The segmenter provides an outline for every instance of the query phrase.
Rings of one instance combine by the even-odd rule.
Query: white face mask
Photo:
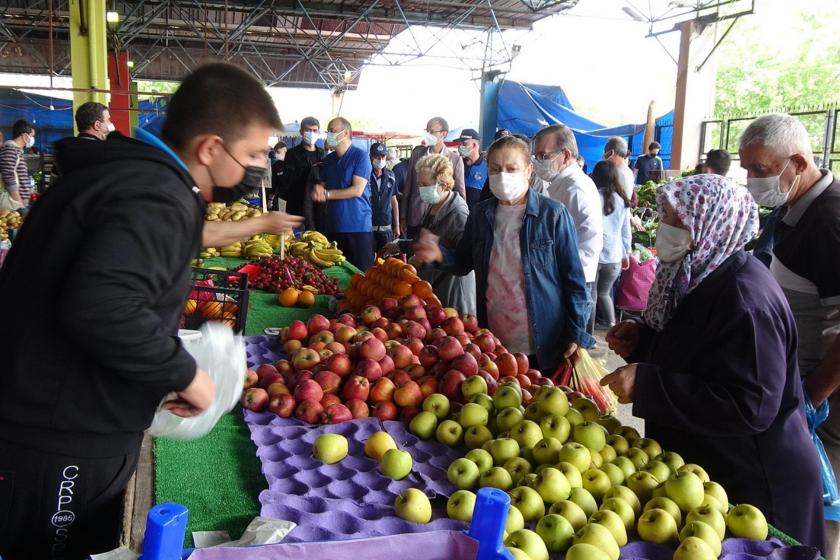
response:
[[[34,146],[35,140],[34,136],[30,135],[29,139],[26,144],[27,149],[28,148],[32,148]]]
[[[303,134],[303,142],[309,145],[314,145],[318,138],[319,134],[313,131],[305,131]]]
[[[559,171],[555,170],[554,165],[554,158],[547,160],[541,160],[533,159],[534,170],[538,177],[547,182],[553,182],[559,174]]]
[[[790,162],[789,158],[779,175],[768,177],[759,178],[757,177],[747,178],[746,187],[753,197],[756,203],[760,206],[775,208],[785,203],[796,182],[796,179],[787,192],[781,192],[780,187],[780,177]]]
[[[463,157],[469,157],[471,154],[471,148],[468,146],[463,145],[458,147],[459,154]]]
[[[434,134],[427,132],[426,131],[425,136],[425,142],[428,147],[432,147],[437,145],[439,142],[439,138]]]
[[[692,239],[691,233],[687,230],[673,226],[661,222],[657,231],[655,246],[658,258],[665,263],[677,262],[683,259],[691,249]]]
[[[333,132],[327,132],[326,140],[325,141],[327,145],[332,147],[336,147],[339,142],[339,137],[347,131],[341,131],[337,133]]]
[[[498,200],[507,202],[518,199],[527,188],[527,184],[524,171],[517,172],[502,172],[489,175],[489,186],[492,193]]]
[[[438,190],[438,185],[431,185],[429,186],[419,186],[419,194],[421,199],[424,203],[432,205],[436,204],[441,201],[442,196]]]
[[[387,161],[384,159],[379,158],[373,160],[373,167],[377,169],[382,169],[386,167]]]
[[[106,126],[107,133],[111,133],[115,131],[116,129],[115,125],[111,122],[108,122]]]

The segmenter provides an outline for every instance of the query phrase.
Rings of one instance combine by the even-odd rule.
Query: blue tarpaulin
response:
[[[501,86],[498,97],[497,127],[532,137],[543,127],[554,124],[565,124],[574,132],[580,153],[588,163],[590,168],[601,158],[607,138],[611,136],[622,136],[627,140],[633,159],[646,152],[644,141],[645,124],[630,124],[613,127],[606,127],[577,113],[561,87],[521,83],[513,81],[505,81]],[[670,166],[671,145],[673,122],[673,111],[655,120],[655,138],[661,145],[660,155],[666,168]]]

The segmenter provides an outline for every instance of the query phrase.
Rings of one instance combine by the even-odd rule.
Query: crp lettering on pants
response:
[[[56,529],[53,540],[51,556],[54,560],[58,560],[63,557],[63,553],[67,546],[66,542],[70,537],[70,531],[69,526],[73,524],[75,520],[75,514],[70,508],[73,501],[75,481],[78,477],[79,473],[79,468],[75,465],[69,465],[64,468],[62,472],[62,479],[59,483],[56,511],[51,518],[51,523]]]

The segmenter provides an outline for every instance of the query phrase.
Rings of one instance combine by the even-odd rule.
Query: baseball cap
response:
[[[381,143],[373,143],[370,148],[370,156],[375,157],[384,157],[388,155],[388,151],[386,146]]]
[[[462,142],[466,140],[480,140],[480,137],[477,131],[473,129],[463,129],[460,136],[457,140],[458,142]]]

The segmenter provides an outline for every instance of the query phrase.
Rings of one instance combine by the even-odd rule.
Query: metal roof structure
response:
[[[108,10],[118,12],[120,20],[109,28],[109,48],[129,51],[135,79],[176,80],[205,59],[225,59],[248,68],[269,86],[328,88],[335,90],[355,89],[362,67],[375,58],[397,65],[423,56],[451,29],[464,29],[485,34],[484,67],[513,59],[510,49],[493,47],[493,36],[510,29],[530,29],[536,20],[573,8],[580,0],[320,0],[313,2],[298,0],[107,0]],[[68,33],[70,0],[4,0],[0,5],[0,72],[69,75],[70,63]],[[431,26],[437,31],[419,39],[411,26]],[[453,51],[453,59],[465,55]],[[402,39],[396,37],[407,30]]]

